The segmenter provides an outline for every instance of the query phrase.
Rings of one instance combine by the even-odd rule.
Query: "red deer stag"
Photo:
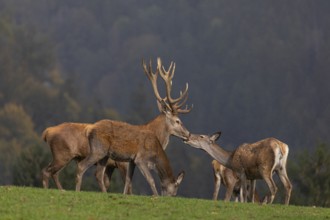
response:
[[[82,162],[84,163],[78,165],[78,171],[76,181],[76,190],[80,192],[81,184],[81,179],[83,174],[91,165],[100,160],[99,167],[100,165],[98,178],[102,181],[105,167],[102,158],[110,156],[111,158],[116,159],[116,154],[121,153],[119,152],[113,151],[113,145],[123,144],[120,149],[123,151],[131,151],[132,155],[137,154],[139,149],[135,148],[131,149],[133,145],[130,143],[134,143],[139,136],[138,131],[146,130],[152,132],[155,136],[163,149],[165,150],[168,144],[170,135],[174,135],[183,139],[188,139],[190,133],[184,126],[178,116],[181,113],[190,113],[191,108],[182,108],[188,97],[188,83],[186,86],[185,91],[181,93],[179,98],[171,98],[172,81],[175,70],[175,64],[171,62],[169,69],[166,71],[161,62],[161,58],[158,58],[156,72],[152,72],[151,60],[148,68],[144,61],[142,62],[144,71],[151,83],[157,100],[159,109],[161,113],[155,118],[146,124],[142,125],[132,125],[125,123],[116,121],[106,120],[109,125],[113,126],[113,130],[111,132],[117,129],[121,130],[123,133],[116,133],[116,135],[110,135],[108,150],[101,153],[97,149],[99,146],[94,143],[92,147],[92,154]],[[157,81],[158,75],[159,73],[166,85],[166,97],[162,98],[158,92]],[[126,175],[126,180],[128,179],[125,184],[124,195],[128,192],[128,184],[130,183],[129,176],[133,173],[134,165],[130,165],[128,168],[128,175]],[[134,133],[137,136],[127,135],[126,134],[125,130],[130,131],[135,130]],[[94,138],[89,140],[93,142]],[[128,161],[127,157],[124,161]],[[131,158],[132,162],[135,158]],[[104,186],[102,191],[105,191]],[[104,132],[108,132],[106,129]]]
[[[79,164],[81,160],[85,158],[89,154],[90,150],[88,140],[85,134],[85,127],[91,124],[79,123],[62,123],[62,124],[45,129],[42,135],[43,140],[49,145],[53,158],[53,159],[42,171],[42,182],[44,188],[48,188],[49,184],[49,178],[52,177],[55,182],[58,189],[63,190],[63,188],[59,180],[59,174],[62,169],[66,166],[74,159]],[[107,175],[104,179],[106,188],[109,188],[112,174],[115,168],[119,169],[122,179],[125,180],[128,163],[118,162],[108,159],[106,171]],[[129,193],[131,193],[131,187],[129,187]],[[103,186],[99,182],[100,187]]]
[[[184,141],[188,144],[193,147],[201,149],[205,151],[211,156],[225,166],[236,172],[241,182],[241,187],[240,191],[241,201],[246,201],[247,191],[247,180],[264,179],[269,187],[270,195],[268,198],[268,203],[272,203],[274,199],[277,189],[272,177],[274,171],[277,173],[284,186],[286,191],[285,204],[288,206],[291,194],[292,185],[287,175],[286,164],[289,151],[288,145],[274,138],[267,138],[251,144],[244,143],[232,152],[228,152],[214,142],[220,137],[220,131],[210,136],[206,135],[201,135],[191,134],[188,140]],[[252,189],[253,193],[255,190],[255,184],[253,184]]]
[[[214,187],[213,200],[217,200],[221,184],[223,184],[226,188],[226,192],[224,201],[230,201],[231,198],[233,194],[236,203],[238,201],[240,193],[240,183],[239,178],[236,173],[232,170],[224,166],[217,161],[213,159],[212,163],[214,178]],[[249,193],[254,193],[254,196],[252,201],[253,203],[255,202],[259,203],[260,201],[258,194],[255,192],[251,192]],[[251,184],[250,180],[248,184],[248,185],[250,189]],[[252,195],[248,195],[250,199],[252,199]],[[253,180],[252,184],[255,184],[255,180]]]

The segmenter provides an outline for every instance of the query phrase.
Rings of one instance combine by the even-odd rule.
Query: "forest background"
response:
[[[223,135],[218,142],[227,150],[232,150],[240,144],[246,142],[254,142],[267,137],[276,137],[289,145],[288,172],[294,186],[291,204],[330,206],[330,125],[330,1],[324,0],[261,1],[225,0],[198,1],[194,0],[128,0],[124,1],[80,0],[0,0],[0,184],[41,186],[40,171],[51,159],[49,148],[40,138],[42,132],[46,127],[69,121],[76,122],[94,122],[104,118],[120,120],[135,124],[146,123],[158,114],[156,103],[150,84],[144,74],[141,65],[142,58],[155,62],[157,56],[161,57],[166,67],[172,61],[176,62],[176,73],[173,84],[174,94],[179,94],[179,90],[184,88],[185,82],[189,82],[189,98],[187,103],[194,106],[190,113],[180,117],[191,132],[209,134],[221,130]],[[176,173],[185,169],[186,176],[179,190],[179,196],[202,198],[211,198],[213,190],[213,178],[210,155],[189,147],[173,136],[166,152]],[[137,170],[133,184],[135,194],[151,194],[149,187]],[[64,188],[73,189],[75,164],[71,164],[61,175]],[[84,190],[99,190],[91,170],[84,180]],[[122,182],[116,173],[110,191],[122,192]],[[265,192],[263,181],[258,181],[257,186],[261,193]],[[278,202],[283,198],[281,190],[277,195]]]

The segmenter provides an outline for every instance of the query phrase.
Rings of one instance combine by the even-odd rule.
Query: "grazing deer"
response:
[[[74,159],[79,164],[81,160],[85,158],[89,154],[90,150],[88,140],[85,134],[85,128],[91,124],[77,123],[62,123],[62,124],[45,129],[42,135],[43,140],[49,145],[53,158],[53,159],[42,171],[42,182],[44,188],[48,188],[49,184],[49,178],[52,177],[55,182],[58,189],[63,190],[63,188],[59,180],[59,174],[62,169],[66,166]],[[107,166],[106,170],[107,176],[104,177],[106,188],[109,188],[112,174],[115,168],[119,169],[122,179],[125,180],[128,163],[118,162],[109,159],[107,162]],[[128,193],[131,193],[131,185],[128,191]],[[100,187],[103,186],[99,182]]]
[[[268,198],[268,203],[272,203],[274,199],[277,189],[272,177],[274,171],[277,173],[286,190],[285,204],[288,206],[291,194],[292,185],[287,175],[286,168],[286,164],[289,151],[288,145],[274,138],[267,138],[252,144],[248,144],[246,143],[241,145],[232,152],[228,152],[214,142],[220,137],[220,131],[210,136],[191,134],[189,138],[185,142],[191,146],[206,151],[211,156],[225,166],[236,172],[241,182],[241,186],[240,191],[241,201],[247,201],[247,180],[264,179],[269,187],[270,195]],[[253,184],[252,189],[253,193],[255,190],[255,184]]]
[[[184,177],[184,172],[181,172],[178,176],[178,178],[174,178],[169,161],[156,135],[152,132],[148,130],[142,130],[137,126],[131,125],[124,122],[105,120],[101,120],[87,128],[86,132],[91,146],[91,153],[87,160],[80,163],[83,165],[87,164],[90,165],[90,161],[98,161],[109,156],[116,161],[125,161],[129,162],[129,171],[126,176],[125,191],[127,191],[126,186],[130,185],[134,171],[135,165],[137,166],[149,184],[154,195],[158,195],[154,180],[149,170],[150,165],[155,168],[160,178],[162,191],[162,195],[175,196],[179,185]]]
[[[231,198],[233,194],[236,203],[238,201],[240,193],[240,183],[239,178],[236,173],[232,170],[224,166],[217,161],[213,159],[212,163],[214,178],[214,187],[213,200],[217,200],[221,184],[223,184],[226,188],[226,192],[224,201],[230,201]],[[255,202],[259,203],[260,201],[259,197],[257,193],[258,192],[251,192],[247,195],[252,199],[252,195],[250,195],[250,193],[254,193],[254,197],[252,201],[253,203]],[[251,181],[248,181],[248,185],[250,189],[251,187]],[[256,184],[254,183],[252,182],[252,184]]]
[[[105,166],[103,157],[104,158],[110,157],[116,160],[117,151],[132,151],[132,155],[138,153],[137,149],[131,149],[133,145],[130,143],[134,143],[140,136],[138,131],[146,130],[152,132],[155,136],[160,144],[162,149],[165,150],[168,144],[170,135],[173,135],[183,139],[188,139],[190,132],[186,129],[178,116],[181,113],[190,113],[191,108],[182,108],[188,97],[188,83],[186,86],[185,91],[181,93],[179,98],[171,98],[172,81],[175,70],[175,64],[171,62],[169,69],[166,71],[161,62],[161,58],[158,58],[156,72],[153,74],[151,63],[147,66],[144,61],[142,62],[144,71],[151,83],[161,114],[146,124],[142,125],[132,125],[122,122],[107,120],[105,122],[117,129],[123,131],[113,136],[109,136],[108,150],[101,153],[96,149],[100,147],[94,139],[95,138],[90,139],[91,153],[82,163],[78,165],[78,169],[76,181],[76,190],[80,192],[81,184],[81,179],[83,174],[90,166],[100,160],[97,178],[98,177],[102,183]],[[166,97],[162,98],[158,92],[157,81],[158,75],[159,73],[166,85]],[[134,171],[134,165],[130,165],[127,172],[124,193],[125,195],[128,191],[128,184],[131,182],[130,177]],[[118,145],[119,142],[124,145],[114,151],[112,145]],[[126,131],[132,131],[134,135],[128,135]],[[109,132],[107,129],[103,132]],[[105,191],[104,185],[102,190]],[[130,161],[134,161],[133,157]]]

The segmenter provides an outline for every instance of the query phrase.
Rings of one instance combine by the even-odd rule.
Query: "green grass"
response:
[[[104,193],[96,192],[82,192],[51,190],[46,190],[38,188],[6,186],[0,187],[0,219],[86,219],[90,220],[99,219],[143,219],[143,220],[156,219],[256,219],[330,219],[330,208],[303,207],[299,206],[269,205],[243,204],[239,203],[207,200],[176,197],[172,198],[168,197],[136,196],[125,196],[121,194]]]

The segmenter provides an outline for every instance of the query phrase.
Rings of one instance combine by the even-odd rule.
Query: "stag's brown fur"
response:
[[[89,143],[87,138],[85,134],[85,128],[91,124],[84,123],[64,123],[45,129],[42,135],[42,139],[49,145],[53,158],[51,162],[42,170],[42,180],[44,188],[49,188],[49,178],[52,177],[56,184],[57,188],[63,190],[63,188],[59,180],[59,174],[62,169],[69,163],[74,159],[79,164],[81,160],[85,158],[90,152]],[[106,187],[107,189],[109,187],[112,174],[115,168],[118,168],[120,172],[123,180],[125,180],[128,163],[115,162],[111,159],[107,160],[107,166],[106,171],[107,175],[104,179]],[[129,188],[129,193],[131,193],[131,188]],[[99,183],[100,186],[103,185]]]
[[[269,187],[270,194],[268,203],[272,203],[274,199],[277,189],[272,177],[274,171],[278,174],[286,190],[285,204],[289,204],[290,197],[291,195],[292,185],[287,175],[286,168],[287,159],[289,150],[288,145],[274,138],[267,138],[252,144],[248,144],[246,143],[241,145],[232,152],[228,152],[214,142],[220,137],[220,133],[216,133],[212,136],[202,135],[191,135],[189,140],[185,142],[194,147],[201,149],[205,151],[222,164],[236,172],[241,182],[241,200],[246,201],[246,197],[243,199],[243,195],[247,196],[246,187],[247,189],[247,180],[264,179]]]
[[[98,161],[106,160],[109,157],[117,161],[122,161],[129,162],[129,168],[126,180],[124,194],[127,190],[127,185],[131,183],[135,165],[137,166],[148,182],[152,190],[154,195],[158,195],[153,178],[149,170],[149,165],[153,165],[156,169],[161,181],[163,195],[175,195],[178,187],[183,177],[183,173],[181,173],[177,180],[173,175],[171,167],[168,159],[157,136],[152,132],[148,130],[142,130],[140,126],[135,126],[124,122],[108,120],[102,120],[87,128],[86,133],[89,139],[91,150],[92,153],[83,161],[78,166],[76,190],[80,190],[80,186],[83,173],[93,164]]]

